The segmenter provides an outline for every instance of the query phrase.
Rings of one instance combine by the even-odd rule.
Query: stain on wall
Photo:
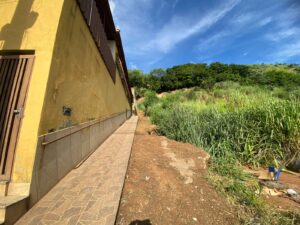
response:
[[[15,155],[12,182],[27,183],[31,182],[34,161],[36,154],[37,142],[39,135],[46,133],[51,129],[56,130],[68,126],[107,116],[130,109],[119,75],[114,84],[93,41],[92,37],[85,23],[75,0],[0,0],[0,50],[35,50],[35,60],[28,92],[24,114]],[[71,109],[71,115],[64,115],[63,110],[64,106]]]
[[[117,74],[117,78],[115,84],[113,81],[96,46],[79,8],[75,0],[65,0],[57,34],[51,67],[46,97],[44,102],[43,113],[39,133],[43,134],[77,124],[122,112],[130,108],[119,74]],[[71,109],[71,115],[64,115],[63,110],[64,106]]]
[[[14,164],[12,181],[17,182],[30,182],[35,155],[43,102],[45,97],[46,89],[50,68],[56,35],[63,3],[61,0],[53,0],[49,1],[41,0],[0,0],[0,50],[35,50],[35,60],[28,92],[25,109],[16,150]]]

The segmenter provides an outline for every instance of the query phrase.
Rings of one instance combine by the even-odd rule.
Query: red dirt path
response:
[[[146,117],[140,116],[132,151],[131,157],[117,221],[116,225],[186,225],[190,224],[213,225],[217,224],[228,225],[240,224],[233,208],[229,205],[224,197],[220,196],[206,180],[205,176],[207,172],[206,167],[206,162],[209,157],[205,152],[189,144],[180,143],[157,135],[153,132],[153,127]]]

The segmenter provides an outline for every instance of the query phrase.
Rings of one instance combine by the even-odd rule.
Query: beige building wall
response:
[[[30,182],[31,178],[38,136],[38,132],[40,123],[43,103],[45,98],[45,94],[52,58],[55,39],[62,7],[64,1],[60,0],[0,0],[0,50],[35,50],[35,61],[32,73],[24,114],[17,147],[15,155],[13,174],[12,180],[16,182]]]
[[[117,74],[115,84],[111,78],[89,30],[79,8],[74,0],[65,0],[56,40],[47,90],[40,129],[40,134],[44,134],[50,131],[56,130],[91,120],[98,119],[129,110],[130,106],[125,93],[119,74]],[[63,116],[63,110],[64,106],[72,109],[71,116]]]
[[[98,51],[78,6],[75,0],[0,0],[0,50],[35,50],[35,59],[23,119],[16,150],[12,178],[13,183],[31,183],[33,169],[38,143],[38,137],[51,131],[60,129],[92,120],[108,116],[131,109],[118,73],[114,84]],[[70,107],[72,111],[70,118],[63,115],[63,106]]]

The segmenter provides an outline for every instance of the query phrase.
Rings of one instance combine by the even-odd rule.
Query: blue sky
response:
[[[178,64],[191,63],[210,63],[216,61],[227,63],[252,64],[261,63],[300,63],[300,0],[109,0],[116,25],[120,28],[128,66],[129,69],[141,69],[147,72],[154,68],[168,68]]]

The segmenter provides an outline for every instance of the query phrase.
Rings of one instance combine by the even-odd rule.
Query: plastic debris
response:
[[[291,188],[289,186],[289,185],[279,182],[275,181],[267,181],[261,180],[258,182],[262,185],[267,187],[271,189],[284,190]]]
[[[259,175],[258,179],[263,180],[267,180],[271,181],[272,179],[271,174],[267,171],[261,171]]]
[[[287,194],[292,197],[298,197],[298,194],[295,190],[291,189],[287,189]]]
[[[283,195],[283,193],[275,189],[271,189],[267,187],[264,187],[263,189],[263,193],[270,196],[278,196]]]

